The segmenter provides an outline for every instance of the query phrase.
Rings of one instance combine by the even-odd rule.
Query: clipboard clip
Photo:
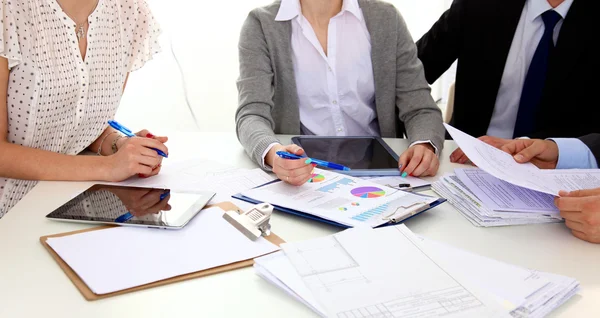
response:
[[[407,206],[401,206],[397,208],[391,214],[387,215],[382,218],[384,220],[389,220],[390,223],[397,223],[402,221],[423,211],[430,208],[430,204],[425,202],[417,202]]]
[[[255,240],[262,236],[266,236],[270,235],[271,226],[269,222],[273,211],[273,206],[268,203],[261,203],[254,206],[247,211],[240,214],[236,211],[226,211],[222,217],[251,240]]]

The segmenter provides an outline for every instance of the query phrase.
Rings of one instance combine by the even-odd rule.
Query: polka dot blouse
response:
[[[62,10],[56,0],[2,0],[0,7],[0,56],[8,59],[10,71],[7,96],[8,126],[8,141],[20,145],[64,154],[75,155],[83,151],[100,136],[107,126],[107,121],[113,118],[119,104],[126,75],[142,66],[160,49],[156,41],[160,30],[144,0],[100,0],[95,10],[88,18],[89,28],[86,34],[88,43],[85,61],[81,56],[74,23]],[[0,218],[24,196],[37,182],[0,178]]]

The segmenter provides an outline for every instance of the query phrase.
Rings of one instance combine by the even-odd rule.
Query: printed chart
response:
[[[351,194],[357,197],[364,198],[378,198],[384,196],[385,196],[386,192],[380,188],[368,186],[369,187],[358,187],[351,190]]]
[[[341,187],[344,186],[352,186],[356,184],[357,183],[353,180],[348,178],[341,178],[341,179],[318,189],[316,190],[318,191],[326,193],[333,193]]]
[[[312,174],[310,179],[307,181],[310,183],[319,183],[325,181],[325,176],[321,174]]]

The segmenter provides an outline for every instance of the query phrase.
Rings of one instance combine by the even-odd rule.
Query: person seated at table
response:
[[[0,104],[0,218],[33,188],[37,180],[64,180],[71,181],[90,180],[121,181],[137,174],[145,176],[155,175],[160,171],[161,159],[153,148],[169,153],[165,144],[167,137],[156,137],[144,130],[137,133],[140,138],[121,138],[118,132],[108,127],[107,121],[114,118],[129,73],[142,67],[159,48],[157,42],[159,28],[144,0],[118,0],[110,2],[100,0],[11,0],[0,4]],[[101,156],[75,156],[85,150],[91,151]]]
[[[417,43],[418,55],[422,62],[428,82],[432,83],[439,79],[457,60],[454,106],[450,124],[456,128],[497,147],[519,137],[544,138],[559,136],[575,137],[598,132],[597,117],[598,112],[593,92],[600,84],[597,75],[600,71],[596,50],[591,40],[596,36],[595,16],[600,6],[598,1],[560,0],[517,0],[513,1],[497,0],[454,0],[451,6]],[[466,163],[469,159],[458,149],[450,156],[451,162]],[[567,106],[571,111],[564,111]]]
[[[288,160],[279,158],[275,153],[281,149],[302,156],[303,150],[294,145],[281,145],[274,134],[337,136],[367,136],[402,137],[405,132],[411,145],[401,156],[399,164],[401,171],[416,176],[435,175],[439,165],[437,156],[442,151],[444,135],[441,112],[432,98],[417,54],[416,47],[399,12],[390,4],[381,1],[359,0],[282,0],[251,11],[242,28],[239,43],[240,75],[238,80],[239,106],[236,114],[237,134],[248,155],[265,169],[272,169],[280,179],[299,186],[309,180],[313,166],[303,160]]]
[[[555,138],[551,140],[531,139],[517,139],[505,145],[500,149],[514,156],[515,160],[520,163],[530,162],[543,169],[567,169],[571,168],[592,169],[598,169],[600,154],[600,134],[591,134],[578,138]],[[569,192],[563,191],[559,193],[559,197],[555,198],[555,203],[565,221],[566,226],[572,231],[573,235],[583,240],[594,243],[600,243],[600,188],[585,190],[581,190]]]

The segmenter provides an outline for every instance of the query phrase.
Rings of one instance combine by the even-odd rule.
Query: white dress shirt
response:
[[[371,55],[371,38],[357,0],[344,0],[341,11],[329,20],[327,39],[327,55],[324,51],[309,21],[302,15],[300,0],[282,0],[275,21],[291,21],[292,31],[291,38],[292,58],[298,95],[298,104],[303,134],[325,136],[379,136],[380,132],[375,105],[375,86]],[[424,143],[432,145],[436,154],[439,152],[430,140],[412,142],[411,146]],[[263,161],[267,154],[276,144],[270,144],[263,154]]]
[[[536,49],[541,38],[544,32],[544,23],[541,16],[545,11],[553,9],[547,0],[527,0],[519,21],[506,62],[497,97],[495,106],[489,126],[487,131],[487,135],[505,138],[512,139],[518,112],[521,95],[527,72]],[[563,17],[557,24],[554,30],[554,43],[556,44],[563,21],[567,14],[574,0],[566,0],[554,9],[558,13]]]
[[[302,14],[299,0],[283,0],[275,21],[291,21],[292,31],[291,37],[292,57],[298,94],[298,103],[301,123],[305,134],[329,136],[376,136],[380,134],[375,107],[375,89],[371,55],[370,36],[357,0],[345,0],[339,13],[329,20],[327,39],[327,53],[325,53],[310,23]]]

